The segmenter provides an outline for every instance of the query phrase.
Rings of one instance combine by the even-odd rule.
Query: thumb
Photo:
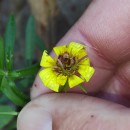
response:
[[[45,95],[40,97],[32,101],[23,109],[18,118],[18,122],[17,127],[18,130],[68,130],[117,130],[127,130],[130,126],[129,121],[130,123],[130,112],[126,107],[110,102],[100,99],[79,94],[47,94]],[[52,118],[53,120],[53,126],[52,123]],[[114,125],[117,124],[119,125]]]
[[[35,104],[31,105],[32,104],[31,102],[29,106],[28,104],[22,111],[19,115],[18,117],[17,130],[52,130],[52,117],[51,117],[50,113],[45,110],[44,109],[43,107]]]
[[[91,86],[92,87],[87,87],[87,91],[91,93],[98,92],[103,89],[105,84],[109,84],[113,76],[117,76],[118,78],[118,71],[123,63],[128,61],[130,58],[130,30],[129,32],[130,24],[129,20],[130,16],[130,0],[124,0],[123,2],[120,0],[93,0],[89,7],[88,8],[81,17],[76,23],[61,40],[58,44],[65,44],[71,42],[69,41],[73,41],[86,44],[86,45],[90,47],[87,48],[88,57],[90,57],[91,62],[95,69],[95,73],[93,77],[90,82],[88,82],[87,86]],[[31,91],[31,97],[32,99],[37,97],[42,94],[50,92],[50,90],[44,87],[44,86],[39,77],[40,76],[37,76]],[[80,92],[77,88],[73,88],[73,92]]]

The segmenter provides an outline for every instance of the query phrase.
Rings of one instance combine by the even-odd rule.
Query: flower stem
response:
[[[61,92],[65,92],[65,94],[68,90],[68,82],[67,80],[64,86],[60,86],[59,91],[59,92],[63,93]]]
[[[87,91],[84,86],[82,86],[81,84],[79,85],[81,90],[85,93],[87,93]]]

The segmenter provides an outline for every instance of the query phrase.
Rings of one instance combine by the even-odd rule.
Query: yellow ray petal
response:
[[[43,69],[43,70],[39,72],[39,75],[44,85],[52,90],[56,92],[58,92],[59,88],[59,84],[57,82],[57,74],[50,68],[46,68],[48,69]]]
[[[50,82],[48,82],[47,87],[56,92],[60,91],[59,90],[59,88],[60,84],[58,83],[57,82],[57,78],[58,77],[55,76],[51,77]]]
[[[83,67],[90,66],[90,62],[89,58],[85,58],[79,62],[79,66],[83,65],[85,66]]]
[[[76,55],[76,53],[77,53],[82,49],[84,48],[84,45],[74,42],[70,42],[68,46],[68,50],[71,55]]]
[[[66,49],[66,45],[62,45],[64,46],[58,46],[53,48],[54,51],[57,56],[59,56],[59,55],[64,53],[65,51],[66,53],[67,47]]]
[[[78,85],[83,82],[84,82],[84,80],[75,75],[73,75],[69,77],[68,80],[69,87],[72,88]]]
[[[79,59],[85,56],[87,56],[87,53],[85,49],[81,49],[80,52],[79,50],[77,54],[76,52],[76,56],[78,60]]]
[[[53,60],[51,56],[48,55],[46,49],[43,53],[42,58],[40,64],[42,67],[47,67],[54,66],[56,64],[55,60]]]
[[[39,75],[45,86],[47,86],[48,83],[50,79],[54,74],[53,73],[52,68],[46,68],[48,69],[44,69],[39,72]]]
[[[65,76],[61,74],[59,76],[58,74],[57,80],[58,84],[63,85],[61,86],[65,85],[65,84],[67,80],[67,76]]]
[[[85,78],[86,81],[88,82],[91,78],[94,73],[94,71],[95,71],[93,67],[88,66],[84,65],[80,65],[78,71],[81,75],[84,79]]]

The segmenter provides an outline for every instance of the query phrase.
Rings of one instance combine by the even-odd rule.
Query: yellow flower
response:
[[[54,91],[58,92],[60,87],[64,86],[67,83],[70,88],[72,88],[84,82],[88,82],[94,73],[94,68],[90,66],[90,62],[85,49],[85,46],[81,44],[75,42],[71,42],[67,45],[65,45],[54,47],[53,49],[55,53],[57,58],[53,58],[47,54],[47,51],[44,51],[43,54],[40,65],[44,68],[39,73],[39,75],[40,77],[45,86],[49,88]]]

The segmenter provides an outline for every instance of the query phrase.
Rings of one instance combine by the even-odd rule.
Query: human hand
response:
[[[86,84],[88,95],[92,95],[90,96],[84,95],[79,89],[75,88],[71,90],[71,93],[62,94],[58,93],[50,93],[51,91],[44,86],[38,76],[37,76],[31,91],[31,97],[32,101],[26,105],[20,114],[18,118],[17,129],[20,130],[80,130],[128,130],[130,127],[130,112],[129,108],[130,104],[129,100],[130,98],[130,19],[130,0],[93,0],[91,4],[87,10],[80,19],[63,38],[58,44],[67,43],[71,41],[79,42],[84,43],[88,46],[87,52],[92,64],[95,69],[95,73],[93,77],[90,82]]]

